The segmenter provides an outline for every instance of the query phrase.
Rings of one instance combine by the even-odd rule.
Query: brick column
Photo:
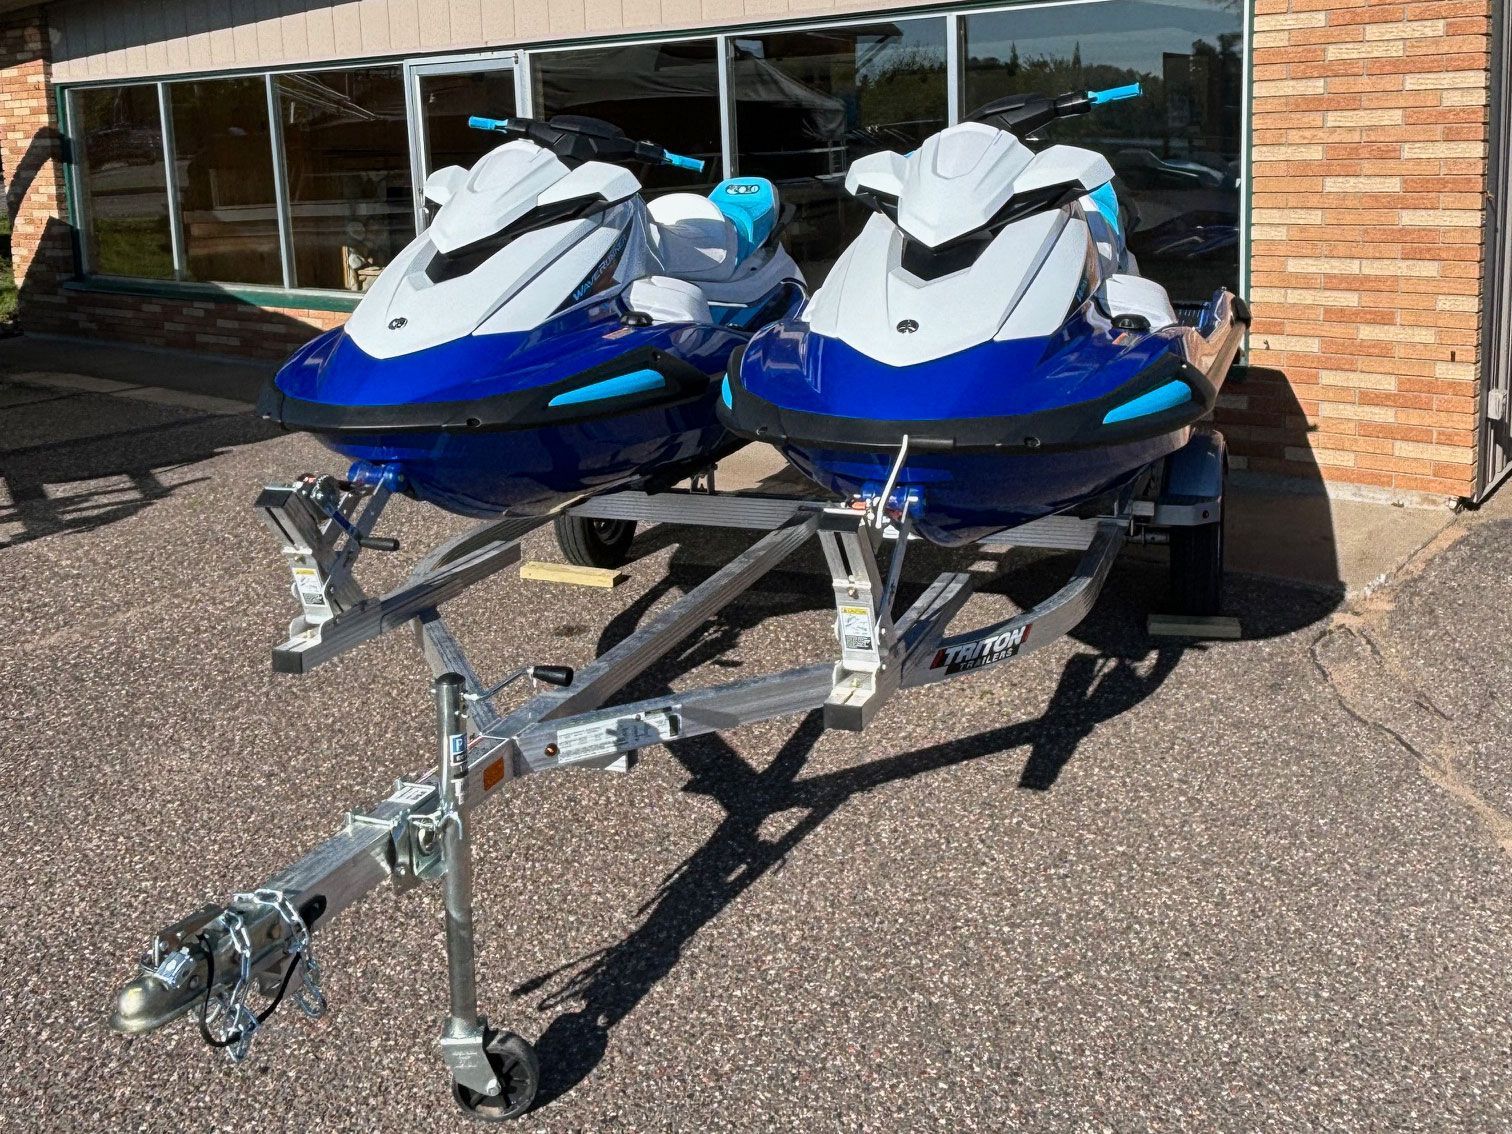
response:
[[[1251,469],[1284,473],[1315,462],[1324,479],[1408,494],[1459,496],[1472,492],[1476,468],[1478,348],[1484,221],[1490,33],[1489,0],[1406,3],[1387,0],[1256,0],[1253,43],[1252,362],[1261,370],[1243,390],[1248,402],[1228,429]]]
[[[20,295],[20,322],[31,329],[50,329],[59,321],[64,301],[58,293],[58,283],[73,271],[72,245],[68,227],[61,215],[63,182],[59,136],[51,78],[51,48],[44,11],[39,6],[0,17],[0,169],[4,175],[7,211],[12,225],[12,264]]]

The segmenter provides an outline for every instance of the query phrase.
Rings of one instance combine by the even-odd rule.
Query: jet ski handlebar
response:
[[[1053,98],[1035,93],[1009,95],[984,104],[969,116],[970,120],[989,122],[1018,135],[1029,135],[1058,119],[1078,116],[1089,112],[1093,107],[1142,95],[1142,84],[1135,83],[1097,91],[1072,92]]]
[[[518,117],[498,119],[471,115],[467,123],[472,128],[515,135],[526,138],[549,150],[566,163],[574,166],[594,159],[615,162],[636,161],[702,172],[706,165],[702,160],[677,154],[653,143],[632,140],[616,127],[596,119],[574,116],[557,116],[548,121]]]

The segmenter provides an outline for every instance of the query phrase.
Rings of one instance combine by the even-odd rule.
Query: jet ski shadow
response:
[[[541,1106],[561,1097],[590,1075],[607,1051],[609,1035],[678,963],[688,942],[760,878],[781,869],[790,854],[849,800],[874,790],[1021,748],[1029,752],[1017,780],[1023,790],[1048,791],[1096,726],[1136,707],[1171,675],[1188,649],[1205,648],[1192,642],[1150,639],[1142,620],[1163,593],[1164,569],[1137,563],[1117,566],[1102,599],[1072,637],[1088,648],[1070,657],[1043,713],[1032,719],[799,779],[824,731],[817,711],[805,717],[765,767],[757,767],[717,734],[697,737],[666,746],[690,777],[683,790],[712,797],[725,812],[716,830],[665,877],[637,913],[641,924],[618,941],[533,978],[513,989],[514,998],[538,997],[537,1009],[557,1014],[536,1042],[545,1077],[539,1097]],[[780,613],[828,611],[831,604],[818,552],[801,577],[796,571],[770,575],[696,637],[641,678],[626,696],[640,697],[668,691],[681,676],[734,652],[745,630]],[[746,536],[704,533],[675,553],[665,578],[609,625],[599,644],[602,651],[632,631],[657,603],[706,579],[711,555],[743,546]],[[1001,576],[987,589],[1021,606],[1036,601],[1064,580],[1066,557],[1044,554]],[[1264,598],[1310,620],[1332,608],[1327,596],[1276,583]],[[905,606],[949,561],[949,553],[926,547],[910,559],[902,596]],[[791,811],[797,820],[781,819],[781,834],[770,834],[774,819]],[[673,532],[658,532],[652,542],[679,537]]]

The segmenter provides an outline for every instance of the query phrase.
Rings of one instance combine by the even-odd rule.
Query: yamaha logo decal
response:
[[[388,323],[389,330],[398,330],[407,325],[407,319],[404,317],[396,317]]]
[[[916,332],[919,327],[918,322],[912,319],[903,319],[896,326],[897,332],[903,334],[910,334]]]
[[[737,183],[726,186],[725,193],[732,195],[751,195],[760,192],[761,186],[756,183]]]

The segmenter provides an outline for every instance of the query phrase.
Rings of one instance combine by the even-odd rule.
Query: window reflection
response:
[[[85,230],[89,261],[95,273],[167,280],[174,275],[161,127],[156,86],[150,85],[81,89],[72,95],[81,191],[87,222]]]
[[[906,153],[947,124],[947,103],[944,20],[930,18],[824,30],[735,37],[731,67],[736,113],[739,173],[769,177],[778,182],[783,199],[796,205],[798,213],[785,236],[812,285],[821,281],[843,248],[858,234],[869,213],[843,191],[845,171],[857,158],[886,148]]]
[[[420,101],[428,150],[427,173],[452,165],[470,168],[481,157],[503,141],[499,135],[473,129],[467,125],[469,116],[510,117],[516,110],[513,71],[505,69],[421,76]]]
[[[636,171],[647,190],[694,191],[713,187],[720,179],[721,141],[716,44],[713,40],[687,41],[544,53],[533,58],[535,114],[542,119],[561,114],[599,118],[621,128],[632,139],[652,142],[676,153],[705,160],[704,176],[663,166]]]
[[[177,185],[189,279],[278,285],[283,282],[278,232],[266,84],[261,77],[175,83],[169,86]]]
[[[1080,144],[1104,153],[1112,165],[1130,244],[1144,274],[1160,281],[1178,298],[1203,298],[1219,285],[1237,287],[1242,96],[1242,9],[1223,0],[1123,0],[1119,3],[1058,6],[968,16],[965,22],[965,104],[968,110],[1005,94],[1035,92],[1051,95],[1142,82],[1144,97],[1106,105],[1085,116],[1057,122],[1043,132],[1045,142]]]
[[[297,286],[364,292],[391,258],[415,235],[405,102],[400,68],[391,67],[280,76],[278,80]]]

